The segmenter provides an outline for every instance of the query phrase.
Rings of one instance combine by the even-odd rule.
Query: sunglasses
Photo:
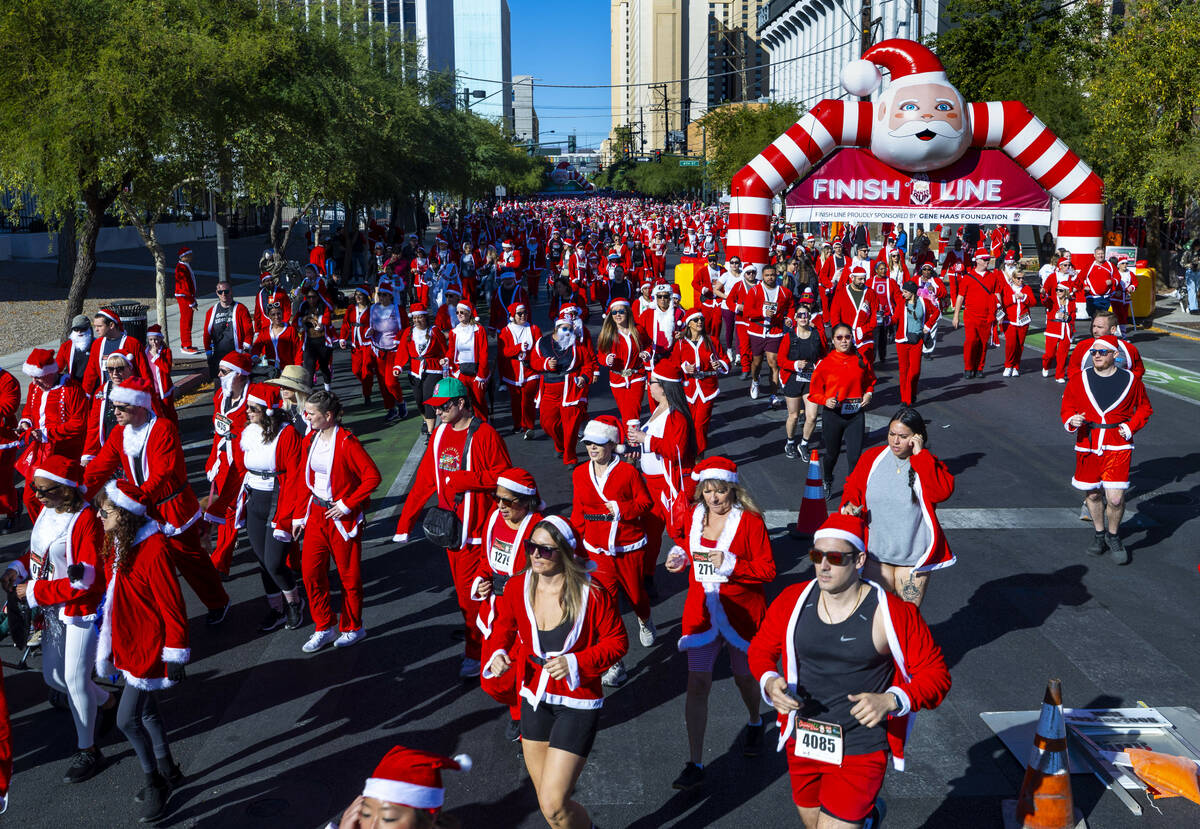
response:
[[[458,401],[448,401],[435,407],[435,411],[441,413],[445,413],[449,411],[453,407],[458,406]]]
[[[622,308],[620,309],[615,309],[611,312],[614,316],[617,315],[625,315],[629,312]]]
[[[553,545],[543,545],[527,540],[523,543],[528,556],[548,559],[556,556],[559,552],[558,548]]]
[[[45,488],[36,487],[38,486],[32,484],[30,485],[37,497],[46,497],[48,496],[60,487],[56,484]]]
[[[1112,354],[1116,353],[1111,349],[1090,349],[1089,352],[1092,356]]]
[[[129,405],[121,404],[113,404],[113,411],[118,412],[124,413],[129,411],[131,407]]]
[[[217,290],[216,293],[218,295],[227,295],[231,294],[231,290]]]
[[[96,510],[97,515],[101,518],[108,518],[112,511],[101,507],[97,507]]]
[[[836,566],[841,566],[853,563],[857,555],[855,552],[844,552],[824,551],[813,548],[809,550],[809,558],[815,564],[820,564],[823,558],[828,560],[831,565]]]
[[[835,335],[832,339],[836,341],[847,341],[852,340],[852,336],[848,335]]]
[[[513,498],[502,496],[497,493],[493,493],[492,498],[497,504],[511,507],[520,503],[520,498]]]

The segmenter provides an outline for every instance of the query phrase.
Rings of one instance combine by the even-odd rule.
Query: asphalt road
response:
[[[1200,500],[1200,451],[1194,439],[1197,344],[1150,333],[1134,337],[1146,357],[1178,371],[1149,392],[1156,414],[1137,440],[1125,537],[1134,561],[1123,569],[1084,554],[1091,529],[1076,519],[1081,496],[1070,488],[1073,449],[1057,418],[1061,388],[1035,370],[1040,353],[1028,348],[1022,377],[1002,379],[999,352],[991,351],[983,380],[962,381],[961,334],[949,332],[924,368],[917,406],[931,422],[929,446],[957,475],[957,491],[943,512],[958,564],[933,576],[924,612],[950,663],[955,686],[940,709],[921,713],[908,748],[908,772],[889,772],[884,789],[890,827],[1000,827],[1000,801],[1016,794],[1023,769],[979,718],[980,711],[1036,709],[1048,678],[1061,677],[1069,706],[1194,705],[1200,696],[1195,537]],[[186,778],[163,825],[197,827],[312,827],[348,804],[385,751],[397,743],[475,757],[471,774],[447,774],[448,803],[466,827],[543,827],[516,745],[502,741],[505,712],[479,689],[456,679],[462,645],[451,636],[460,623],[443,554],[421,540],[400,548],[389,542],[400,497],[395,481],[417,430],[413,419],[387,428],[379,411],[364,412],[341,356],[336,386],[351,402],[351,421],[384,471],[364,549],[366,641],[352,649],[305,656],[299,648],[312,629],[256,634],[264,606],[252,557],[243,543],[228,586],[236,604],[219,630],[205,629],[202,608],[185,586],[193,621],[188,681],[161,697],[163,715]],[[687,661],[675,648],[686,581],[660,569],[654,615],[662,637],[651,650],[638,646],[631,612],[630,682],[609,694],[596,744],[576,796],[602,827],[798,826],[781,754],[742,759],[739,740],[744,711],[722,662],[712,696],[706,750],[708,786],[684,795],[669,787],[687,757],[682,713]],[[48,706],[39,671],[15,671],[16,652],[4,646],[5,682],[13,718],[16,771],[6,823],[27,828],[133,826],[131,795],[143,784],[135,757],[116,731],[101,743],[110,767],[83,785],[60,783],[75,742],[69,716]],[[799,505],[806,467],[782,456],[782,414],[748,398],[746,381],[724,380],[712,428],[713,450],[737,460],[751,492],[769,514],[779,575],[771,594],[810,573],[802,545],[783,530]],[[1091,776],[1073,776],[1075,800],[1093,827],[1178,827],[1195,819],[1195,806],[1180,799],[1160,801],[1138,820]],[[533,471],[552,511],[569,511],[569,477],[544,436],[533,442],[508,440],[515,462]],[[881,441],[886,419],[898,405],[893,356],[879,370],[881,381],[868,422],[870,446]],[[183,413],[184,442],[198,445],[210,434],[206,410],[200,405]],[[592,413],[616,411],[607,390],[596,390]],[[188,452],[198,490],[204,445]],[[496,425],[508,434],[507,400],[498,396]],[[24,541],[18,535],[5,540],[10,557]]]

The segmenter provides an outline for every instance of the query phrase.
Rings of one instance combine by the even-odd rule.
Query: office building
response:
[[[507,0],[442,0],[442,4],[452,8],[454,65],[460,90],[471,90],[470,107],[473,112],[493,120],[500,120],[511,128],[513,121],[510,15]],[[474,96],[476,91],[483,91],[483,97]]]
[[[767,4],[762,0],[694,0],[691,4],[689,42],[691,46],[688,70],[688,121],[700,118],[708,111],[723,104],[756,101],[769,95],[767,56],[758,39],[758,11]]]
[[[513,129],[514,137],[520,141],[531,141],[536,144],[539,140],[539,126],[537,113],[534,104],[534,96],[533,78],[528,75],[518,75],[513,77]]]
[[[620,152],[619,132],[627,126],[632,132],[632,150],[637,153],[667,148],[668,136],[682,144],[684,120],[683,103],[687,96],[687,73],[689,0],[611,0],[611,39],[612,131],[608,144],[613,152]]]

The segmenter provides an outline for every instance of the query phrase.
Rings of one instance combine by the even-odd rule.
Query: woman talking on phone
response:
[[[846,482],[841,505],[841,513],[862,517],[869,529],[864,575],[907,601],[920,606],[924,597],[930,571],[953,565],[955,560],[936,515],[935,505],[948,499],[954,492],[954,477],[943,463],[926,448],[928,438],[925,421],[915,409],[906,407],[896,411],[888,425],[888,445],[866,450]]]

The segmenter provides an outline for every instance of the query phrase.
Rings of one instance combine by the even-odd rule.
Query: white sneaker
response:
[[[481,664],[479,660],[468,658],[464,658],[458,674],[460,679],[466,680],[479,678],[481,671]]]
[[[1005,377],[1009,377],[1010,375],[1011,369],[1006,367],[1003,371],[1002,376]]]
[[[657,630],[651,618],[644,622],[638,619],[639,633],[639,640],[642,646],[649,648],[655,644],[657,637]]]
[[[618,661],[603,673],[602,678],[602,685],[608,687],[619,687],[625,683],[628,678],[622,661]]]
[[[750,387],[750,399],[758,399],[759,395],[759,385],[756,380],[752,380]]]
[[[343,632],[334,643],[334,647],[339,648],[349,647],[366,637],[365,628],[360,628],[356,630]]]
[[[1049,377],[1049,369],[1047,368],[1043,368],[1041,372],[1044,378]]]
[[[1056,382],[1060,384],[1064,384],[1067,382],[1066,378],[1056,378]]]
[[[334,628],[323,630],[318,630],[314,632],[302,647],[302,651],[306,653],[314,653],[324,648],[338,638],[338,633]]]
[[[1013,377],[1018,377],[1019,375],[1019,369],[1015,368],[1012,368],[1010,376]]]

